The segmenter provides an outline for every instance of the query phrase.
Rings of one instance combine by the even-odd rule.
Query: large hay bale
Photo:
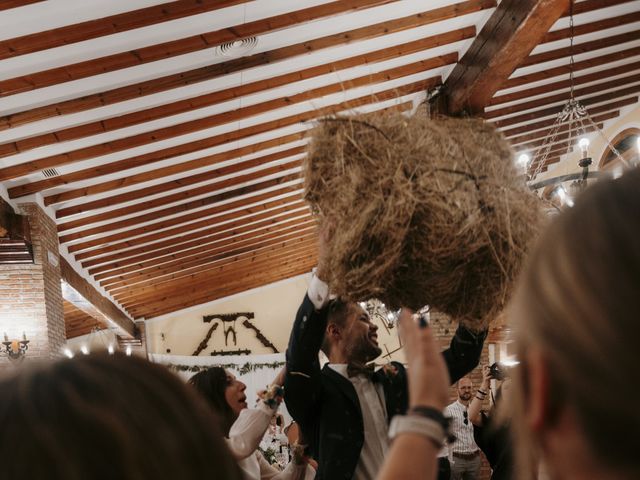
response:
[[[445,118],[432,120],[423,116],[406,117],[399,114],[377,115],[330,118],[321,121],[314,133],[305,165],[305,196],[322,222],[330,222],[333,234],[327,247],[327,264],[322,266],[332,290],[337,294],[356,301],[375,297],[393,307],[406,306],[416,309],[428,305],[472,326],[484,327],[504,306],[531,240],[536,236],[540,217],[537,198],[528,190],[513,163],[513,150],[493,127],[481,120]]]

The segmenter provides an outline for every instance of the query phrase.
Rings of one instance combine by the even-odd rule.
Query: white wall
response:
[[[281,352],[285,352],[291,327],[295,318],[295,314],[308,286],[309,275],[302,275],[255,289],[152,319],[146,321],[147,346],[149,353],[166,353],[169,348],[172,355],[191,355],[205,336],[212,324],[203,322],[203,317],[208,315],[243,312],[253,312],[255,316],[251,321],[276,347]],[[255,332],[242,326],[241,321],[237,321],[235,328],[237,335],[237,346],[233,345],[229,336],[230,345],[225,346],[222,324],[214,332],[207,348],[200,355],[208,355],[214,350],[250,349],[253,354],[270,354],[275,352],[263,346],[256,338]]]
[[[169,348],[171,355],[191,355],[205,336],[212,323],[203,323],[203,316],[215,314],[246,312],[254,312],[255,318],[250,321],[276,346],[280,353],[285,352],[295,315],[308,287],[310,275],[306,274],[228,297],[146,321],[147,348],[149,353],[166,354]],[[208,346],[200,355],[207,356],[214,350],[250,349],[252,354],[269,354],[273,352],[258,341],[253,330],[247,330],[239,320],[236,324],[237,346],[225,346],[221,325],[214,331]],[[387,332],[383,326],[378,324],[379,342],[384,354],[399,347],[396,328]],[[399,351],[391,359],[402,361],[404,357]],[[376,363],[386,363],[387,359],[381,358]]]

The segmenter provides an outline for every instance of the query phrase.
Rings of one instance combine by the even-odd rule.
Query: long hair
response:
[[[198,373],[189,379],[189,382],[201,395],[217,415],[220,421],[220,427],[224,434],[227,435],[232,425],[236,419],[236,415],[231,408],[226,399],[225,395],[225,391],[228,385],[227,374],[224,368],[220,367],[211,367]]]
[[[640,447],[640,437],[634,433],[640,431],[640,419],[635,402],[637,395],[637,368],[640,363],[640,319],[640,171],[636,169],[615,180],[600,182],[586,191],[576,202],[576,206],[558,217],[541,239],[522,278],[514,299],[511,317],[515,324],[515,334],[519,355],[523,358],[527,347],[534,345],[543,351],[551,376],[549,423],[564,406],[569,406],[575,412],[591,454],[600,464],[614,472],[634,478],[640,478],[640,460],[636,457]],[[521,473],[528,474],[532,464],[528,451],[537,453],[538,441],[526,427],[523,418],[527,400],[525,364],[516,375],[513,387]]]
[[[205,404],[174,375],[163,367],[135,357],[98,355],[89,355],[26,368],[0,380],[0,462],[4,478],[27,478],[33,480],[86,480],[91,479],[154,480],[240,478],[237,466],[223,439],[215,418]]]

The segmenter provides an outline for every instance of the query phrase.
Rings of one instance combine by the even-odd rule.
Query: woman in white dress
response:
[[[237,379],[234,375],[220,367],[212,367],[193,376],[189,381],[204,397],[220,418],[222,430],[225,434],[230,449],[243,473],[244,480],[312,480],[315,476],[315,471],[306,457],[297,456],[282,472],[271,466],[258,449],[260,443],[283,398],[284,369],[280,372],[269,389],[262,395],[262,399],[255,409],[247,409],[246,385]]]

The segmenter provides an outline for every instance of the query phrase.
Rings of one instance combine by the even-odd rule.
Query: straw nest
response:
[[[505,140],[493,127],[481,120],[445,118],[434,119],[418,116],[408,118],[399,114],[325,118],[315,130],[305,165],[305,196],[322,224],[329,223],[331,234],[322,268],[331,288],[336,294],[355,301],[377,298],[393,308],[405,306],[415,309],[428,305],[474,328],[482,328],[503,309],[531,241],[537,234],[540,217],[537,198],[528,190],[513,164],[513,152]]]

